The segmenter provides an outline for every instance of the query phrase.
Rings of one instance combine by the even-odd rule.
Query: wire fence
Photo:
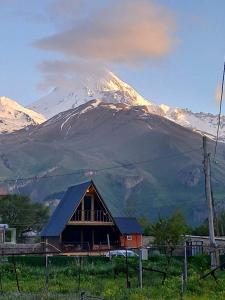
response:
[[[95,252],[89,253],[71,252],[64,253],[52,246],[43,243],[29,248],[23,247],[14,247],[13,253],[6,247],[4,251],[0,250],[0,299],[41,299],[42,295],[46,296],[48,293],[49,297],[44,299],[57,299],[102,300],[105,298],[97,292],[96,294],[90,291],[91,284],[101,286],[103,279],[108,279],[115,282],[115,287],[118,283],[118,280],[123,280],[127,289],[145,287],[159,284],[164,285],[167,279],[172,277],[179,278],[180,286],[180,291],[184,293],[188,275],[190,259],[195,257],[208,256],[215,250],[222,259],[221,264],[214,270],[210,270],[210,264],[199,271],[199,280],[212,276],[216,281],[216,272],[225,268],[224,258],[225,252],[225,245],[220,245],[215,249],[209,245],[205,245],[202,241],[188,241],[182,245],[150,245],[142,249],[121,249],[106,251],[102,251],[101,255]],[[114,262],[114,257],[119,260],[118,264]],[[155,263],[160,257],[160,264]],[[11,290],[9,289],[8,285],[12,285]],[[111,251],[111,256],[106,254]],[[87,286],[87,291],[83,288]]]

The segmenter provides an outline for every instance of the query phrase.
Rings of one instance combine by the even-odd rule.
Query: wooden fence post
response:
[[[17,289],[19,293],[21,292],[20,289],[19,283],[18,276],[16,268],[16,264],[14,255],[12,256],[13,260],[13,264],[15,276],[16,277]]]

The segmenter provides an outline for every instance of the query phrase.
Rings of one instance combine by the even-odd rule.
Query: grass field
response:
[[[188,283],[183,295],[181,295],[181,275],[183,264],[183,259],[173,258],[169,261],[167,257],[163,256],[154,257],[147,261],[143,261],[143,266],[149,268],[153,268],[167,272],[167,276],[162,286],[162,275],[154,272],[144,271],[143,276],[143,289],[139,289],[138,270],[138,259],[134,258],[129,258],[128,263],[128,278],[131,285],[130,289],[126,289],[126,266],[125,259],[121,258],[116,258],[110,261],[105,258],[88,257],[80,259],[73,257],[48,257],[49,265],[46,273],[45,262],[45,257],[33,256],[23,256],[14,258],[10,257],[1,262],[0,269],[0,299],[80,299],[79,294],[83,290],[89,295],[97,297],[88,299],[120,300],[175,299],[186,299],[190,300],[201,299],[225,299],[225,273],[219,270],[216,274],[218,278],[217,282],[211,277],[200,281],[200,276],[209,269],[209,258],[205,256],[201,256],[189,258],[188,271]],[[18,291],[16,276],[17,276],[20,293]]]

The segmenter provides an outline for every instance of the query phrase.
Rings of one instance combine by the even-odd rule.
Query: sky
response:
[[[131,85],[143,96],[151,101],[159,104],[163,103],[175,107],[188,108],[196,112],[202,111],[206,112],[217,113],[219,108],[217,99],[221,86],[222,74],[225,55],[225,0],[159,0],[155,1],[147,0],[41,0],[0,0],[0,95],[9,97],[26,106],[46,94],[54,87],[59,85],[70,86],[78,74],[100,74],[106,68],[111,70],[120,78]],[[225,104],[222,111],[225,115]]]

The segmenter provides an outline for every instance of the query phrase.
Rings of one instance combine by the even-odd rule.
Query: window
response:
[[[132,236],[131,235],[127,235],[127,240],[131,240],[130,241],[132,240]]]

